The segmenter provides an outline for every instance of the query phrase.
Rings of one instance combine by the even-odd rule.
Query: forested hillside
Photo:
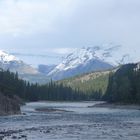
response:
[[[58,85],[51,81],[51,82],[45,85],[32,84],[23,80],[20,79],[19,80],[17,72],[16,74],[12,73],[9,71],[5,71],[1,70],[0,73],[0,92],[4,94],[3,95],[11,98],[15,95],[26,101],[30,101],[45,100],[85,100],[89,97],[87,97],[81,92],[77,90],[73,90],[73,89],[67,86],[64,86],[61,84]]]
[[[137,64],[130,64],[124,65],[114,73],[110,73],[109,80],[109,82],[107,90],[105,95],[105,99],[110,102],[115,102],[132,103],[140,103],[140,65],[139,63]]]
[[[63,80],[57,82],[60,83],[61,83],[66,86],[70,86],[72,89],[77,90],[83,93],[87,96],[88,96],[89,100],[92,99],[100,100],[105,93],[107,88],[109,76],[110,71],[98,71],[100,72],[95,72],[89,73],[82,75],[78,76]],[[114,71],[113,69],[112,71]]]

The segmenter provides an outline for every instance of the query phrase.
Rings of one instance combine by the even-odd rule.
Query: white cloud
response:
[[[72,4],[71,0],[52,0],[54,1],[46,0],[1,0],[0,3],[0,32],[3,33],[10,33],[16,36],[23,34],[32,34],[32,33],[44,31],[49,32],[50,30],[54,30],[55,26],[54,28],[53,25],[57,19],[57,18],[61,18],[61,16],[64,16],[69,13],[70,9],[70,5]]]
[[[48,50],[52,53],[63,55],[69,54],[69,53],[74,51],[76,48],[52,48],[54,49],[50,49]]]
[[[28,53],[29,52],[33,54],[55,54],[62,55],[68,52],[74,48],[78,48],[84,46],[89,46],[100,45],[106,43],[113,42],[116,44],[121,44],[123,47],[123,51],[130,52],[135,52],[136,56],[139,57],[140,51],[140,11],[140,0],[0,0],[0,49],[7,50],[10,52]],[[29,58],[27,61],[31,61]],[[45,60],[42,61],[45,62]]]
[[[34,52],[30,51],[26,51],[25,49],[20,49],[20,51],[19,50],[16,51],[16,49],[12,54],[14,55],[20,59],[25,61],[26,63],[30,63],[35,66],[37,66],[39,64],[53,64],[60,63],[66,55],[67,55],[75,50],[77,48],[44,48],[46,49],[41,50],[43,49],[37,50],[39,49],[34,49]],[[22,53],[18,53],[20,52],[21,52]]]

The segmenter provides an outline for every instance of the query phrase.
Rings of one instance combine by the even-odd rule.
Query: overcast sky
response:
[[[0,49],[4,50],[13,54],[14,54],[25,61],[31,64],[35,65],[39,63],[47,64],[56,63],[60,61],[60,57],[69,52],[75,48],[79,48],[85,46],[90,46],[106,44],[112,42],[116,44],[122,45],[123,49],[129,52],[136,52],[136,56],[140,54],[140,0],[0,0]]]

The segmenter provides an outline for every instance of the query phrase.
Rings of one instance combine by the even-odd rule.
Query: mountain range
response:
[[[53,68],[50,72],[46,73],[48,77],[50,77],[54,80],[59,80],[70,77],[85,73],[87,73],[97,71],[102,71],[110,69],[117,66],[121,64],[125,64],[131,62],[131,58],[129,54],[118,53],[121,46],[117,45],[116,46],[111,44],[108,48],[102,49],[103,48],[99,46],[91,47],[84,48],[86,47],[84,47],[80,49],[77,49],[73,52],[67,55],[62,62]]]
[[[55,65],[47,65],[39,64],[38,68],[35,68],[12,55],[0,50],[0,68],[6,70],[8,69],[13,72],[18,72],[20,77],[31,82],[35,82],[44,83],[48,82],[50,79],[55,80],[59,80],[71,77],[82,74],[87,73],[98,71],[102,71],[111,69],[121,64],[125,64],[131,62],[132,60],[130,56],[130,54],[126,54],[118,50],[122,47],[118,45],[112,45],[112,44],[105,47],[107,48],[100,46],[88,47],[84,47],[79,49],[75,49],[75,51],[74,52],[70,52],[59,64]]]
[[[14,56],[9,54],[5,52],[0,50],[0,68],[1,68],[5,70],[9,69],[9,70],[13,72],[17,72],[21,74],[38,74],[38,71],[34,68],[27,64],[22,61]]]
[[[27,64],[13,55],[7,53],[1,50],[0,51],[0,68],[4,70],[11,70],[9,71],[16,73],[14,72],[18,72],[20,78],[21,78],[28,81],[33,82],[46,83],[48,80],[46,76],[42,73],[41,73],[35,68],[34,68],[28,64]]]

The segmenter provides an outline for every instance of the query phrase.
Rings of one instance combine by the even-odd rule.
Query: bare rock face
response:
[[[14,98],[11,98],[7,97],[0,93],[0,115],[9,115],[20,114],[20,104],[18,100],[17,102],[17,99],[13,97]]]

